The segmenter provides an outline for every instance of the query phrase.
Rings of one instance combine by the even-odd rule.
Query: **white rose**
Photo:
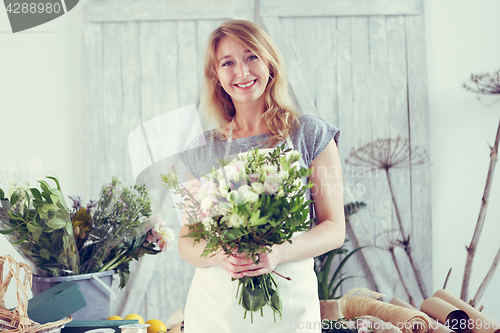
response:
[[[249,185],[245,184],[241,185],[238,189],[238,193],[239,192],[243,195],[244,195],[252,188]]]
[[[207,197],[206,197],[202,200],[201,204],[201,208],[205,210],[209,210],[212,206],[213,203],[211,199]]]
[[[277,193],[279,189],[279,179],[275,177],[271,176],[270,176],[268,177],[267,177],[264,183],[265,192],[270,195],[273,195]]]
[[[298,150],[293,150],[291,153],[291,159],[297,161],[299,160],[302,154],[297,151]]]
[[[251,186],[254,191],[259,195],[265,191],[264,185],[262,183],[258,182],[253,182]]]
[[[238,173],[235,166],[233,165],[226,165],[224,168],[224,170],[226,174],[228,181],[230,181],[234,180],[234,178]]]
[[[274,173],[278,170],[277,169],[276,165],[272,164],[266,164],[261,167],[261,168],[263,172],[268,173]]]
[[[230,227],[237,228],[243,226],[245,223],[246,225],[246,218],[244,217],[242,217],[236,214],[233,214],[229,217],[228,222],[228,226]]]
[[[237,160],[239,161],[235,161],[234,164],[235,169],[241,174],[245,174],[245,162],[243,161]]]
[[[206,196],[206,192],[205,187],[201,187],[198,191],[196,198],[198,201],[202,201]]]
[[[248,202],[252,203],[256,202],[259,198],[259,195],[252,191],[249,191],[244,194],[244,199]]]
[[[284,170],[283,170],[278,173],[278,177],[283,180],[286,179],[284,180],[288,179],[289,175],[289,172]]]
[[[210,230],[211,228],[212,222],[213,224],[213,219],[210,217],[206,217],[206,218],[202,220],[203,225],[206,230]]]
[[[220,179],[219,182],[219,191],[221,196],[225,198],[226,196],[227,198],[229,186],[226,183],[224,179]]]
[[[242,202],[244,198],[242,194],[238,191],[234,191],[234,190],[228,193],[230,194],[227,195],[227,199],[230,203],[232,197],[233,200],[235,205],[237,205],[241,202]]]

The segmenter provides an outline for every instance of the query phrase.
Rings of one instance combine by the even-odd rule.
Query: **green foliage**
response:
[[[120,277],[120,289],[125,286],[130,276],[129,263],[140,258],[145,254],[155,254],[160,252],[155,243],[147,240],[152,226],[146,221],[151,214],[151,201],[145,186],[124,187],[118,179],[113,177],[111,182],[102,188],[100,198],[92,209],[78,208],[71,211],[67,208],[58,179],[49,177],[57,186],[52,189],[46,181],[39,181],[40,189],[30,187],[29,191],[19,188],[14,191],[10,199],[5,198],[5,192],[0,188],[0,233],[6,235],[11,243],[36,269],[34,274],[41,276],[50,277],[92,273],[115,269]],[[83,216],[85,221],[77,221],[77,216]],[[74,233],[74,229],[80,230]]]
[[[68,209],[65,203],[56,178],[50,178],[55,181],[57,188],[51,188],[46,181],[39,181],[41,192],[36,188],[31,188],[32,199],[27,191],[19,189],[12,194],[10,200],[5,197],[5,192],[0,189],[0,195],[1,199],[0,212],[1,233],[7,236],[9,240],[27,260],[33,263],[36,268],[36,274],[42,276],[54,276],[79,274],[79,264],[76,245],[73,234],[73,230]]]

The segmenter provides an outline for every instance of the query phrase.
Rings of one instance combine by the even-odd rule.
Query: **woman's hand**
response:
[[[274,245],[270,253],[262,253],[258,255],[260,259],[257,264],[253,262],[252,258],[246,253],[238,253],[234,252],[229,255],[225,254],[221,249],[214,257],[214,263],[224,269],[232,278],[237,279],[247,276],[257,276],[270,273],[275,269],[278,264],[282,262],[281,247],[278,245]]]

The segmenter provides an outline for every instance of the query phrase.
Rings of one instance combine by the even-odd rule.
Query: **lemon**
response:
[[[138,320],[139,322],[139,324],[144,324],[144,320],[139,314],[133,313],[131,314],[130,314],[125,317],[124,316],[124,320]]]
[[[151,333],[166,332],[167,330],[166,326],[162,321],[155,319],[150,319],[145,323],[150,325],[151,326],[147,327],[147,333]]]
[[[124,320],[120,317],[115,315],[113,316],[111,316],[106,319],[108,320]]]

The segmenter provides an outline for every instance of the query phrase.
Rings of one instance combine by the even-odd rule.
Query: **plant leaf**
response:
[[[27,238],[28,235],[26,233],[21,239],[16,242],[12,243],[12,245],[19,245],[23,243]]]
[[[47,226],[48,226],[53,229],[60,229],[66,227],[67,223],[67,222],[57,217],[52,219],[47,222]]]
[[[49,251],[45,249],[41,249],[40,252],[40,254],[44,259],[49,260],[50,260],[51,255]]]

